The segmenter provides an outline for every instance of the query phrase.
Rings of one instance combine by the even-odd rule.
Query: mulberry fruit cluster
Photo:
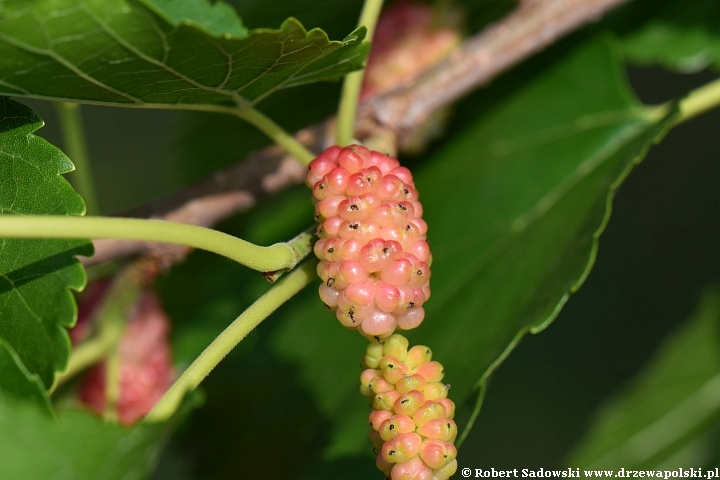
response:
[[[431,350],[424,346],[415,346],[409,349],[407,339],[395,333],[382,344],[370,344],[367,348],[364,363],[367,368],[361,375],[361,393],[373,397],[369,422],[372,428],[370,436],[378,452],[376,465],[391,480],[448,480],[457,470],[457,451],[453,443],[458,430],[453,419],[455,408],[454,403],[447,398],[449,386],[442,384],[444,369],[440,363],[431,360]]]
[[[422,209],[410,171],[399,164],[398,160],[358,145],[342,148],[336,146],[329,148],[309,164],[306,183],[313,191],[316,219],[319,223],[314,251],[319,259],[318,273],[323,282],[320,288],[320,298],[346,328],[355,328],[366,337],[379,342],[389,337],[396,329],[407,330],[417,327],[424,318],[423,304],[430,296],[429,284],[431,257],[426,237],[427,225],[422,219]]]

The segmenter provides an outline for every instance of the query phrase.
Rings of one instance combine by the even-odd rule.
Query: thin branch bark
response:
[[[446,59],[418,76],[410,83],[366,102],[360,109],[358,124],[366,136],[379,131],[385,136],[391,131],[400,146],[406,145],[413,132],[435,112],[453,103],[469,92],[486,83],[533,54],[539,52],[565,35],[586,24],[598,20],[608,11],[629,0],[523,0],[520,6],[496,24],[490,26],[477,35],[464,42],[461,47]]]
[[[427,70],[397,89],[367,101],[359,108],[358,138],[385,141],[388,152],[406,145],[414,132],[430,115],[450,105],[475,88],[486,83],[533,54],[542,50],[565,35],[586,24],[600,19],[606,12],[630,0],[522,0],[519,6],[499,22],[486,28],[479,34],[466,40],[459,49],[441,63]],[[276,147],[270,147],[241,162],[217,173],[207,180],[182,190],[169,197],[127,213],[126,216],[163,218],[168,220],[209,227],[234,214],[248,210],[262,197],[301,182],[304,176],[304,167]],[[82,260],[85,265],[94,265],[122,256],[143,255],[154,257],[163,269],[182,260],[190,250],[182,246],[110,240],[95,241],[96,255],[92,258]],[[295,137],[312,151],[319,152],[331,144],[336,120],[332,119],[299,132]]]

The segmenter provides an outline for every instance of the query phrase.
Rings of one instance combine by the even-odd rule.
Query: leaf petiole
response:
[[[65,152],[71,159],[76,168],[70,175],[69,179],[83,199],[86,206],[86,213],[90,215],[97,215],[101,213],[92,176],[90,161],[88,153],[81,113],[80,104],[64,102],[54,102],[57,111],[64,142]]]
[[[121,392],[121,362],[120,347],[119,342],[109,351],[104,364],[106,381],[105,388],[105,395],[106,399],[103,417],[106,422],[113,423],[118,423],[119,419],[118,410],[118,404]]]
[[[233,113],[240,118],[250,123],[267,135],[272,140],[304,165],[309,164],[316,156],[294,137],[288,133],[281,127],[254,107],[240,102]]]
[[[299,262],[293,249],[283,242],[266,247],[259,246],[233,236],[212,229],[190,225],[159,220],[124,218],[63,216],[35,216],[8,215],[0,217],[0,238],[113,238],[184,245],[205,250],[222,255],[255,270],[265,272],[292,268]]]

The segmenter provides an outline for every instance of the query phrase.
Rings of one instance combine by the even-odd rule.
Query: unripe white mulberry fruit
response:
[[[396,329],[407,330],[417,327],[424,318],[423,304],[430,296],[429,284],[431,257],[426,235],[428,226],[422,219],[422,209],[410,171],[399,164],[398,160],[358,145],[342,148],[333,145],[309,164],[305,183],[313,190],[316,219],[319,223],[314,251],[320,260],[317,271],[323,282],[319,292],[322,300],[345,327],[355,329],[368,338],[381,341],[389,337]]]
[[[372,411],[368,419],[371,427],[370,437],[378,453],[376,465],[391,480],[447,480],[457,469],[457,452],[454,443],[458,430],[454,421],[455,405],[447,396],[449,386],[440,383],[445,372],[441,364],[431,360],[432,353],[428,347],[418,346],[408,349],[408,341],[401,335],[393,334],[382,345],[372,344],[368,346],[364,360],[366,368],[361,375],[361,393],[372,398]]]

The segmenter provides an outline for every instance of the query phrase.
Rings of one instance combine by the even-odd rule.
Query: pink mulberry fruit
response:
[[[418,73],[441,60],[448,55],[460,44],[459,23],[459,15],[452,11],[436,12],[430,5],[412,0],[403,0],[394,3],[382,12],[373,38],[372,47],[368,60],[361,95],[361,101],[389,90],[406,81]]]
[[[316,219],[319,223],[314,251],[320,260],[317,271],[323,282],[319,291],[321,299],[345,327],[357,330],[367,338],[381,341],[389,337],[396,329],[407,330],[417,327],[424,318],[423,304],[430,296],[429,284],[431,257],[426,237],[427,225],[422,219],[422,209],[410,171],[399,164],[398,160],[358,145],[352,145],[345,148],[335,146],[326,150],[309,164],[305,183],[313,190]]]
[[[449,386],[440,383],[445,372],[441,364],[431,360],[432,354],[429,348],[422,346],[415,346],[409,349],[407,339],[399,334],[391,335],[383,344],[371,344],[367,347],[364,363],[366,368],[361,375],[361,393],[372,398],[372,411],[368,419],[371,427],[370,437],[378,453],[376,465],[391,480],[448,480],[457,470],[457,451],[454,445],[457,429],[454,419],[455,404],[447,398]]]
[[[120,422],[127,425],[134,423],[148,413],[173,382],[175,376],[171,363],[171,354],[169,342],[169,320],[162,308],[155,293],[146,290],[142,295],[135,312],[128,325],[120,344],[120,394],[117,405],[117,411]],[[80,391],[80,400],[97,412],[102,413],[106,406],[106,367],[104,362],[91,369],[83,380]]]

